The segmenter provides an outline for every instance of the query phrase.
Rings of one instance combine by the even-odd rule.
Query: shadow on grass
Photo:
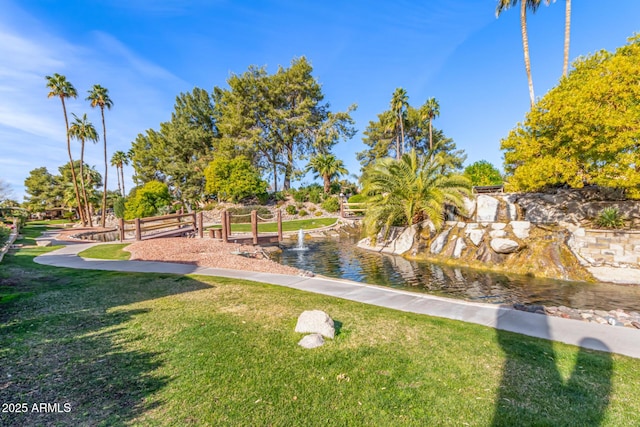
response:
[[[532,338],[502,330],[501,317],[498,322],[497,337],[506,357],[493,420],[493,426],[537,425],[552,426],[597,426],[602,424],[609,402],[613,364],[610,353],[579,348],[575,361],[559,357],[554,350],[552,341]],[[599,340],[585,337],[580,344],[591,347],[608,348]],[[549,328],[546,316],[540,316],[544,320],[547,336]],[[568,373],[571,369],[571,373],[563,377],[562,372]]]
[[[0,426],[51,425],[124,425],[161,403],[153,399],[154,394],[165,386],[172,379],[157,373],[163,362],[162,354],[146,351],[143,341],[146,337],[128,324],[149,310],[128,308],[129,304],[211,287],[188,277],[169,275],[80,271],[35,265],[30,256],[20,253],[5,258],[0,276],[0,286],[22,293],[26,296],[0,305],[0,403],[27,403],[27,413],[0,412]],[[41,403],[48,403],[47,412],[35,412]]]

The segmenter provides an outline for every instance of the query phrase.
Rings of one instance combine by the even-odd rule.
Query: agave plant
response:
[[[616,229],[624,227],[624,220],[616,207],[606,207],[601,210],[595,222],[599,227]]]

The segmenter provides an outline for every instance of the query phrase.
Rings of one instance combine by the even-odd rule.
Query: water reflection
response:
[[[339,238],[317,239],[304,241],[309,250],[303,252],[291,250],[296,242],[284,243],[282,253],[274,256],[279,262],[323,275],[420,292],[424,292],[449,297],[499,304],[525,303],[550,306],[565,305],[573,308],[610,310],[620,308],[633,311],[640,311],[640,287],[595,283],[573,282],[485,272],[461,267],[452,267],[422,262],[414,262],[401,257],[367,251],[356,247],[356,237],[343,237]]]

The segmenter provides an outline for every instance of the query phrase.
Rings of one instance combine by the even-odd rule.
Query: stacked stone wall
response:
[[[572,247],[587,263],[594,266],[605,265],[610,265],[614,266],[625,265],[636,267],[640,266],[640,231],[625,231],[599,230],[579,228],[573,232],[572,240]]]

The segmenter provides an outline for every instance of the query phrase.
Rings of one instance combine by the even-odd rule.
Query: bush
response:
[[[210,201],[212,202],[208,202],[204,205],[203,210],[207,211],[216,209],[218,207],[218,203],[214,201]]]
[[[309,189],[308,197],[309,201],[309,202],[317,204],[321,202],[322,200],[322,189],[315,187]]]
[[[296,215],[298,212],[297,208],[293,205],[288,205],[286,208],[286,213],[290,215]]]
[[[339,211],[340,207],[340,204],[337,196],[332,196],[328,198],[320,205],[326,211],[331,213]]]
[[[118,218],[124,218],[125,210],[125,200],[122,196],[118,196],[114,202],[114,215]]]
[[[286,195],[283,191],[279,191],[274,193],[273,192],[273,197],[276,202],[282,201],[286,201],[287,196]]]
[[[316,211],[314,215],[317,217],[319,217],[323,215],[324,214],[320,211]]]
[[[595,222],[599,227],[616,229],[624,227],[624,221],[616,207],[608,207],[601,210]]]
[[[313,212],[317,210],[316,206],[312,206],[314,205],[310,206],[309,205],[308,210],[311,212]]]
[[[297,203],[296,206],[298,210],[299,208],[299,210],[304,208],[305,207],[303,203]]]
[[[360,194],[356,194],[348,198],[348,203],[362,203],[366,202],[366,198],[364,195]]]
[[[158,181],[150,181],[136,191],[134,196],[130,196],[125,205],[125,219],[143,218],[153,216],[157,214],[159,209],[165,206],[170,205],[171,199],[167,185]]]
[[[252,197],[261,197],[266,196],[267,183],[260,178],[260,174],[256,171],[249,159],[243,156],[238,156],[232,159],[228,159],[221,157],[216,157],[206,168],[204,172],[206,182],[205,189],[209,194],[216,195],[219,201],[230,201],[235,202]]]
[[[292,189],[292,196],[294,200],[295,201],[301,203],[307,201],[308,195],[307,191],[304,189],[300,189],[296,191]]]
[[[305,210],[303,209],[298,212],[298,215],[302,217],[304,216],[307,216],[308,214],[309,213]]]

